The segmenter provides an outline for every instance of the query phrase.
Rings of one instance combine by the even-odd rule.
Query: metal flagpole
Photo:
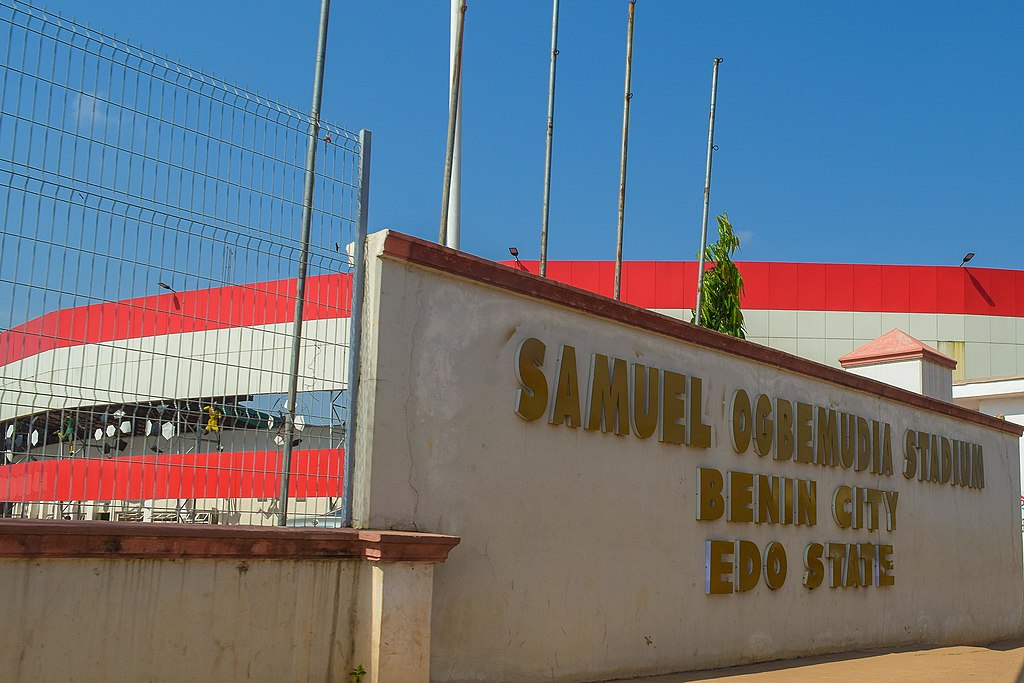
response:
[[[559,7],[559,0],[553,0],[553,10],[549,81],[545,168],[543,204],[539,272],[540,276],[546,277],[548,230],[550,190],[553,137],[554,103],[556,70],[556,64],[558,53],[557,42]]]
[[[694,323],[700,326],[702,322],[701,310],[703,298],[703,282],[709,213],[709,207],[713,151],[715,149],[713,141],[716,107],[716,99],[719,64],[723,62],[721,58],[714,58],[713,71],[707,152],[701,239],[698,261],[698,269],[697,290]]]
[[[291,351],[288,402],[286,406],[280,497],[279,504],[280,508],[279,525],[286,526],[287,520],[288,498],[295,426],[298,379],[301,348],[303,306],[309,250],[315,179],[315,166],[320,120],[320,112],[330,7],[330,0],[322,0],[319,24],[319,29],[305,171],[300,247]]]
[[[636,0],[630,0],[628,7],[627,43],[626,58],[624,98],[623,128],[620,170],[620,176],[616,254],[614,286],[614,299],[619,300],[620,295],[624,215],[629,124],[631,94],[631,70],[634,24],[634,16]]]
[[[439,243],[456,249],[460,248],[461,159],[461,79],[465,13],[467,8],[465,0],[452,0],[452,38],[450,92],[450,100],[445,167],[439,237]]]

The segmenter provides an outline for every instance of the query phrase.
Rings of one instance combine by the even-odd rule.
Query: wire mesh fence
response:
[[[296,286],[309,115],[22,2],[0,2],[0,516],[217,523],[272,524],[277,518]],[[295,523],[333,523],[342,492],[353,236],[357,212],[359,136],[321,121],[299,375],[288,508]]]

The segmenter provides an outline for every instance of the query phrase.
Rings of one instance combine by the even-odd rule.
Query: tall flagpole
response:
[[[549,208],[552,155],[556,64],[558,53],[557,42],[559,7],[559,0],[553,0],[553,12],[549,83],[545,167],[541,236],[539,271],[541,277],[546,277]]]
[[[466,0],[451,0],[450,68],[450,100],[445,172],[439,238],[439,243],[456,249],[460,249],[461,170],[461,91],[462,59]]]
[[[693,322],[699,326],[702,325],[702,319],[701,310],[703,298],[703,283],[709,212],[709,207],[713,152],[715,148],[713,143],[716,107],[716,97],[719,65],[723,59],[715,57],[713,65],[713,70],[708,139],[706,166],[706,177],[704,189],[704,196],[701,241],[699,254],[697,288],[695,314]]]
[[[628,7],[627,41],[625,77],[622,146],[620,166],[620,181],[618,205],[618,218],[614,286],[614,298],[619,301],[620,295],[625,197],[629,126],[631,91],[631,69],[634,27],[634,14],[636,0],[630,0]]]
[[[314,193],[317,143],[319,134],[324,72],[330,10],[330,0],[321,0],[312,100],[309,121],[300,238],[300,246],[291,347],[288,398],[284,420],[284,438],[279,500],[279,526],[287,526],[291,467],[296,426],[298,379],[300,364],[305,289],[309,255]]]

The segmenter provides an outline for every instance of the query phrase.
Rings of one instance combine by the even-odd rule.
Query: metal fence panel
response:
[[[0,2],[0,516],[225,523],[275,524],[282,449],[309,115],[22,2]],[[300,370],[289,507],[295,523],[336,524],[342,491],[353,236],[358,202],[359,136],[321,121]]]

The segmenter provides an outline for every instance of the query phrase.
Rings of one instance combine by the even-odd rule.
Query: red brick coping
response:
[[[281,559],[304,560],[345,559],[438,563],[445,561],[449,553],[460,541],[459,537],[438,534],[341,528],[335,529],[315,529],[306,527],[232,526],[75,521],[26,520],[0,520],[0,558],[69,558],[196,559]]]
[[[400,233],[388,231],[383,252],[384,257],[456,276],[520,295],[564,306],[595,316],[735,356],[941,414],[1021,437],[1024,427],[949,403],[918,394],[758,344],[713,331],[632,305]]]

